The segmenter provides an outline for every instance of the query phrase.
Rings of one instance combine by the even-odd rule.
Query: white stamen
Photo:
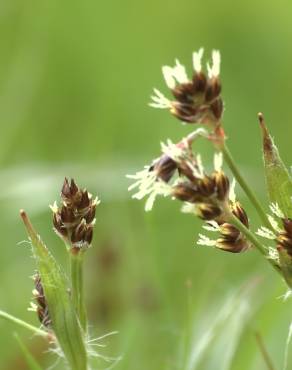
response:
[[[208,74],[209,78],[216,77],[218,77],[220,73],[220,64],[221,60],[220,53],[218,50],[213,50],[212,55],[212,65],[211,67],[209,63],[207,64]]]
[[[150,211],[152,208],[155,200],[158,195],[167,196],[171,194],[172,188],[170,185],[160,180],[157,176],[156,171],[151,171],[149,166],[145,166],[144,170],[138,172],[134,175],[127,175],[127,177],[133,179],[137,181],[131,185],[128,189],[129,191],[135,189],[133,188],[138,188],[138,191],[131,197],[140,200],[146,196],[149,196],[146,202],[145,207],[145,211]]]
[[[175,79],[176,79],[178,83],[182,84],[183,83],[188,83],[189,81],[187,76],[185,67],[180,63],[178,59],[176,59],[176,64],[174,68],[173,69],[173,75]]]
[[[97,205],[96,206],[100,204],[101,202],[99,198],[97,197],[96,197],[93,202],[93,205]]]
[[[55,200],[53,205],[49,205],[49,207],[52,211],[53,213],[57,213],[58,209],[58,206],[56,201]]]
[[[234,178],[233,178],[230,186],[229,193],[229,198],[231,202],[235,203],[236,201],[236,197],[235,190],[236,182]]]
[[[212,246],[216,246],[216,240],[212,240],[204,235],[203,234],[199,234],[199,240],[197,242],[198,245]]]
[[[173,68],[172,68],[168,66],[163,66],[162,68],[162,72],[167,86],[171,89],[174,89],[176,84],[175,79],[173,73]]]
[[[274,230],[277,230],[275,231],[280,232],[281,230],[281,228],[280,228],[278,223],[275,219],[275,218],[270,215],[267,214],[268,219]]]
[[[215,153],[214,158],[214,169],[219,172],[220,171],[221,171],[223,164],[223,157],[222,152],[218,152],[220,153]]]
[[[292,294],[292,290],[291,289],[287,289],[289,290],[283,295],[277,298],[283,299],[284,302],[291,298]]]
[[[209,231],[216,232],[220,231],[220,227],[218,223],[216,221],[212,220],[209,221],[204,225],[203,226],[204,229]]]
[[[200,172],[200,170],[196,165],[198,164],[193,164],[191,161],[186,158],[185,161],[185,162],[196,178],[203,178],[204,176],[204,174]]]
[[[203,177],[204,175],[204,169],[202,161],[202,158],[200,154],[197,154],[196,159],[199,176],[197,177]]]
[[[196,214],[196,205],[188,202],[185,202],[182,207],[181,210],[182,213],[187,213]]]
[[[285,217],[278,204],[279,203],[272,203],[270,206],[271,212],[279,218],[285,218]]]
[[[161,143],[161,148],[162,152],[175,161],[178,162],[180,161],[183,155],[184,151],[185,150],[180,147],[179,147],[169,139],[168,138],[166,144],[162,142]]]
[[[168,109],[172,107],[171,102],[171,101],[164,96],[158,89],[154,88],[154,94],[157,94],[151,96],[152,102],[149,103],[149,106],[156,108],[163,109]]]
[[[28,311],[37,312],[37,308],[39,307],[35,304],[36,303],[30,302],[30,307],[27,309]]]
[[[198,52],[194,52],[193,55],[193,68],[195,72],[200,73],[202,69],[202,65],[201,61],[203,56],[204,50],[203,48],[200,48]]]
[[[269,247],[268,250],[268,257],[266,258],[280,262],[279,261],[279,256],[278,252],[275,248]]]
[[[271,239],[272,240],[276,239],[276,235],[269,229],[265,227],[262,227],[257,230],[256,234],[267,239]]]

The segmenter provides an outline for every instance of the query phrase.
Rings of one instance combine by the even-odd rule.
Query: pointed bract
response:
[[[263,148],[264,160],[265,174],[268,192],[270,200],[272,203],[276,204],[286,217],[292,218],[292,179],[286,167],[282,161],[277,148],[265,124],[264,119],[262,114],[260,112],[259,118],[263,139]]]

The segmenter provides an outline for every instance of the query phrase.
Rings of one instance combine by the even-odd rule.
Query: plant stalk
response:
[[[19,326],[27,329],[34,333],[34,334],[39,335],[47,339],[51,338],[51,334],[32,325],[20,319],[1,310],[0,311],[0,318],[6,319],[6,320],[11,322]]]
[[[239,184],[244,191],[251,202],[255,208],[264,226],[273,231],[275,231],[274,230],[265,212],[256,196],[243,177],[240,172],[235,162],[231,153],[226,144],[225,142],[222,148],[222,152],[225,160],[236,179]]]
[[[70,258],[71,275],[72,293],[72,298],[75,309],[81,325],[85,334],[87,331],[87,317],[85,305],[84,295],[83,272],[83,252],[79,251],[76,253],[75,249],[71,249]]]
[[[265,346],[263,342],[263,340],[261,336],[257,331],[255,334],[255,335],[257,343],[259,347],[261,353],[263,357],[263,359],[266,365],[268,370],[275,370],[275,368]]]

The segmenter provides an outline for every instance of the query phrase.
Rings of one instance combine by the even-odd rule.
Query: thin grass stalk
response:
[[[270,258],[267,250],[260,242],[257,238],[252,231],[251,231],[235,216],[231,213],[230,212],[229,218],[229,222],[235,226],[246,238],[246,239],[250,241],[255,248],[263,255],[276,271],[282,275],[282,272],[279,266],[276,261]]]
[[[46,339],[51,339],[49,338],[53,335],[28,323],[27,322],[16,317],[7,313],[7,312],[0,310],[0,317],[17,325],[20,327],[25,328],[37,335],[38,335],[45,338]]]
[[[273,231],[273,228],[266,214],[257,197],[254,193],[241,174],[226,143],[223,144],[222,150],[224,158],[235,178],[253,205],[259,216],[264,226]]]
[[[70,270],[71,274],[72,294],[72,300],[78,317],[85,334],[87,331],[87,315],[85,305],[84,293],[83,274],[83,252],[79,250],[79,253],[74,253],[74,249],[72,249],[70,255]]]

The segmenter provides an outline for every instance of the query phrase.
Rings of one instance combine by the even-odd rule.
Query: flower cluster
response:
[[[53,223],[56,233],[71,247],[77,250],[87,248],[91,243],[93,235],[93,228],[95,221],[95,217],[96,207],[99,203],[98,198],[93,199],[92,195],[85,189],[83,190],[77,186],[73,179],[69,182],[67,178],[65,178],[61,192],[62,206],[58,207],[56,201],[51,208],[53,212]]]
[[[200,237],[198,241],[198,245],[204,245],[213,246],[225,251],[236,253],[242,252],[246,250],[251,246],[250,244],[239,230],[235,226],[228,222],[222,222],[221,224],[215,221],[209,221],[204,227],[206,230],[219,233],[219,238],[215,240],[212,240],[204,235],[200,234]],[[233,215],[239,219],[248,229],[249,223],[246,213],[239,202],[234,200],[235,201],[230,201],[229,207]]]
[[[247,249],[249,245],[239,230],[234,226],[228,222],[231,214],[235,216],[248,228],[248,219],[246,214],[240,204],[236,201],[233,189],[230,185],[230,181],[222,169],[222,157],[221,153],[215,155],[214,160],[214,170],[211,174],[207,174],[204,170],[200,156],[193,153],[190,139],[186,138],[176,144],[173,143],[169,140],[167,144],[161,143],[162,155],[149,166],[135,175],[127,176],[137,181],[129,187],[129,191],[138,187],[138,192],[133,195],[133,198],[141,199],[146,196],[148,196],[145,207],[146,211],[151,210],[155,199],[158,195],[169,196],[184,202],[183,211],[194,214],[209,223],[207,227],[213,231],[219,231],[221,237],[216,241],[212,241],[205,237],[201,236],[198,244],[206,244],[215,246],[221,249],[233,252],[239,252]]]
[[[180,120],[186,123],[200,123],[209,125],[214,128],[219,124],[223,113],[223,102],[221,96],[221,84],[219,79],[220,67],[220,55],[219,51],[214,50],[212,54],[212,65],[207,64],[208,75],[203,72],[201,62],[203,55],[203,48],[198,51],[193,53],[193,67],[194,71],[191,79],[188,78],[185,67],[177,60],[174,67],[167,66],[163,66],[162,70],[165,81],[172,94],[174,99],[170,100],[163,95],[159,90],[155,89],[150,106],[163,109],[169,109],[172,114]]]

